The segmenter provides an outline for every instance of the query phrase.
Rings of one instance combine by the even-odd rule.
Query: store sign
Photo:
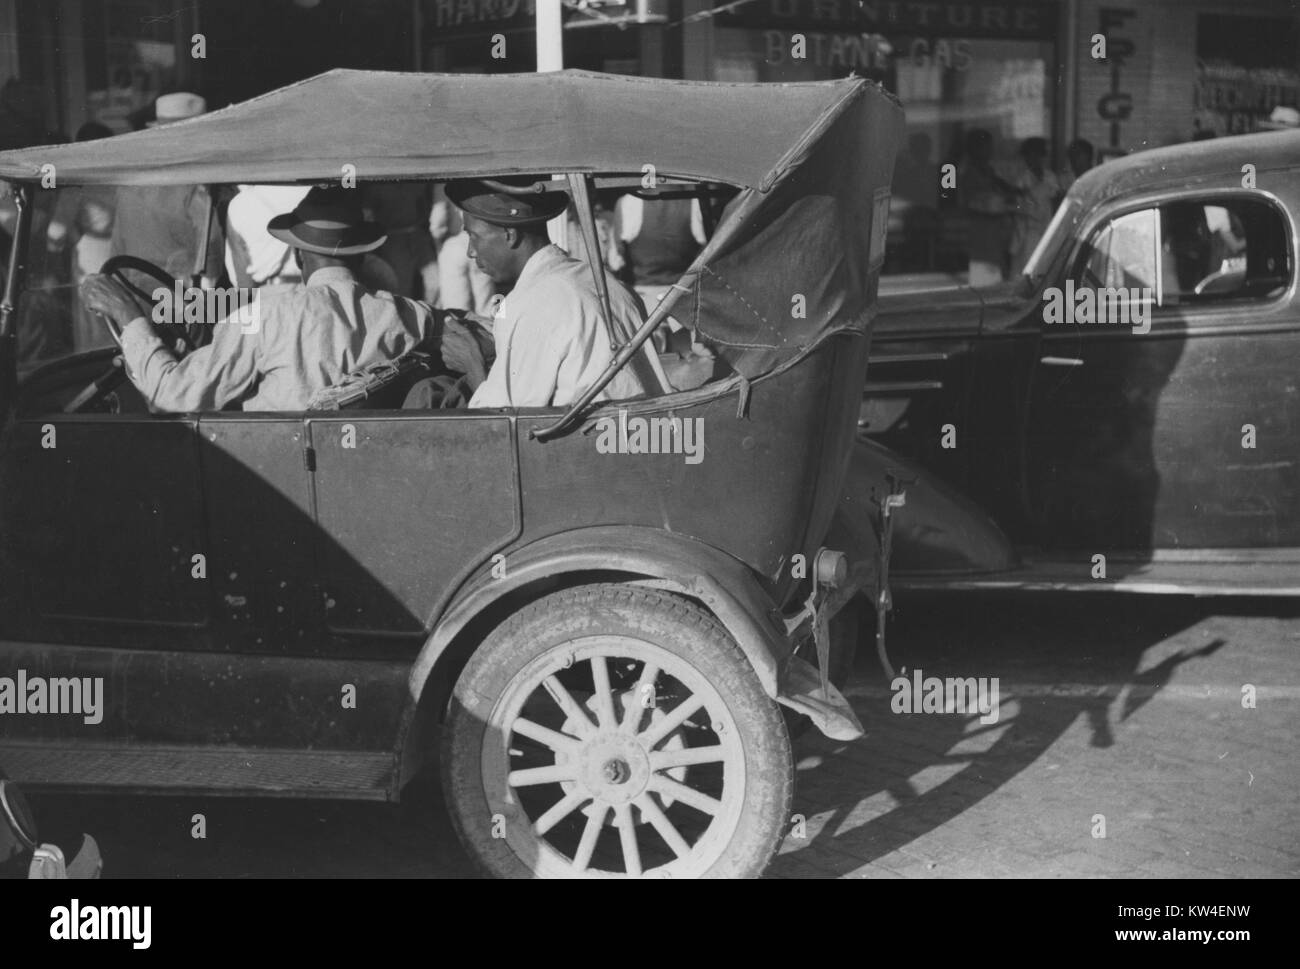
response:
[[[719,27],[774,28],[799,28],[843,32],[883,33],[887,36],[898,35],[947,36],[973,38],[986,37],[1025,39],[1053,39],[1056,31],[1056,5],[1032,0],[1004,0],[1000,2],[983,2],[979,0],[947,0],[943,2],[912,2],[908,0],[753,0],[716,17]]]
[[[1134,26],[1128,22],[1137,18],[1137,12],[1130,8],[1115,8],[1101,7],[1098,12],[1098,31],[1106,38],[1107,55],[1104,60],[1110,71],[1110,90],[1099,99],[1097,105],[1098,116],[1109,123],[1109,148],[1118,152],[1121,146],[1121,122],[1127,121],[1131,117],[1134,105],[1132,95],[1123,89],[1121,77],[1122,70],[1137,51],[1136,45],[1131,38],[1119,33]]]
[[[590,27],[601,28],[617,27],[624,28],[634,25],[663,24],[667,22],[668,0],[580,0],[574,0],[575,8],[572,16],[565,24],[565,29],[570,30]],[[630,73],[637,73],[638,65],[634,63]]]
[[[497,32],[506,33],[519,30],[533,30],[535,23],[535,0],[424,0],[424,20],[426,28],[432,31],[434,43],[451,39]]]
[[[1289,68],[1246,68],[1227,62],[1198,62],[1195,92],[1195,106],[1199,120],[1209,129],[1225,134],[1247,133],[1256,130],[1258,123],[1267,118],[1275,106],[1300,104],[1300,72]]]
[[[765,63],[772,65],[791,63],[809,64],[818,67],[830,67],[867,72],[887,69],[892,49],[881,37],[865,34],[849,35],[802,32],[797,35],[779,30],[765,30],[763,34],[765,47]],[[797,41],[797,37],[802,37],[802,47]]]

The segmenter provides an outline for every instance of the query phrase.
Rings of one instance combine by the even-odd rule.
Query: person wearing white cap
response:
[[[133,186],[118,188],[115,220],[111,248],[112,255],[133,255],[152,262],[173,276],[188,282],[196,269],[195,264],[208,218],[210,196],[204,185],[180,186]],[[206,110],[206,101],[200,96],[186,91],[160,95],[155,102],[155,120],[148,123],[149,128],[164,127],[202,115]],[[206,280],[213,283],[221,274],[225,246],[217,220],[212,219],[206,261],[199,271]]]
[[[1270,115],[1269,119],[1258,123],[1258,127],[1262,130],[1291,130],[1300,129],[1300,111],[1296,107],[1279,105],[1274,108]]]
[[[205,114],[207,109],[205,99],[199,95],[187,92],[178,92],[158,96],[155,102],[155,119],[146,123],[149,128],[172,123]]]

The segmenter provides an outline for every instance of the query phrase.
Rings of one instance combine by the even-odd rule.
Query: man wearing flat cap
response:
[[[470,400],[470,408],[567,406],[600,376],[615,356],[603,321],[601,301],[589,267],[549,241],[545,223],[565,210],[568,199],[563,193],[508,194],[477,180],[459,180],[447,184],[447,198],[464,213],[470,257],[502,290],[510,290],[500,302],[492,322],[496,359]],[[644,319],[636,296],[611,277],[608,286],[613,322],[635,331]],[[625,367],[597,399],[625,399],[645,393],[644,386],[631,367]],[[536,178],[502,180],[528,186]]]
[[[273,217],[266,228],[271,235],[289,245],[302,272],[302,283],[261,287],[250,308],[213,323],[213,341],[179,359],[160,339],[126,290],[113,280],[101,275],[88,276],[81,288],[84,305],[113,319],[120,326],[123,355],[132,379],[156,411],[185,412],[221,409],[237,403],[246,411],[304,410],[315,392],[339,382],[345,375],[373,364],[394,360],[428,339],[434,331],[434,319],[428,306],[390,293],[369,291],[357,280],[364,256],[385,242],[383,227],[364,220],[356,191],[335,187],[310,191],[292,212]]]

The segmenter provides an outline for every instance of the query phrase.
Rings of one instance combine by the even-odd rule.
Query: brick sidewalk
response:
[[[794,810],[806,818],[806,838],[788,837],[770,873],[777,877],[1182,877],[1300,876],[1300,775],[1295,750],[1300,717],[1300,619],[1284,614],[1213,613],[1213,606],[1148,600],[1110,601],[1097,611],[1070,601],[992,608],[984,597],[903,613],[891,633],[892,645],[928,676],[999,676],[1002,712],[996,724],[980,724],[978,715],[891,713],[891,692],[875,660],[861,663],[848,692],[868,732],[863,740],[845,745],[808,733],[796,745],[799,784]],[[1257,709],[1242,709],[1242,685],[1257,687]],[[1105,837],[1093,837],[1095,814],[1105,817]],[[1009,636],[1007,619],[1019,610],[1026,615]]]

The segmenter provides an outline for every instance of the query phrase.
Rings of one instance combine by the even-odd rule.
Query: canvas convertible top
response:
[[[857,91],[862,82],[846,81],[759,85],[668,81],[570,70],[556,73],[486,75],[397,73],[338,69],[197,118],[97,142],[29,149],[0,154],[0,178],[39,181],[44,163],[56,165],[58,185],[256,183],[338,179],[342,164],[354,164],[359,178],[451,177],[485,172],[640,171],[643,164],[654,164],[661,172],[758,186],[806,131]]]
[[[833,328],[864,328],[883,247],[888,190],[903,112],[892,97],[864,79],[778,84],[732,84],[637,78],[576,71],[519,75],[452,75],[376,72],[338,69],[197,118],[99,141],[0,153],[0,178],[37,185],[52,164],[57,186],[304,182],[340,180],[349,164],[358,180],[573,172],[639,174],[650,164],[658,174],[729,183],[743,188],[685,281],[676,316],[719,344],[737,370],[747,376],[762,373]]]

